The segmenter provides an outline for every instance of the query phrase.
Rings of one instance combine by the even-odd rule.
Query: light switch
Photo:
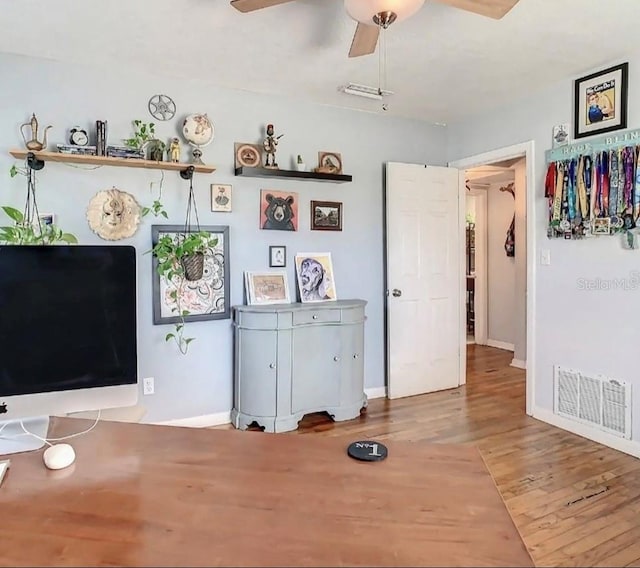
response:
[[[549,265],[551,264],[551,260],[550,251],[549,249],[542,249],[541,252],[541,264],[544,265]]]

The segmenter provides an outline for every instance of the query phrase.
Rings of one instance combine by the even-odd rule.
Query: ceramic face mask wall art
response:
[[[126,192],[113,188],[113,189],[100,191],[92,198],[87,209],[87,218],[90,228],[101,238],[107,240],[120,240],[133,236],[137,230],[141,216],[141,207],[133,196]]]

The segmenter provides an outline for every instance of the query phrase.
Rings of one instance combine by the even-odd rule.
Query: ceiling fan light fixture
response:
[[[379,25],[379,23],[389,25],[395,21],[401,21],[410,17],[420,10],[426,0],[345,0],[345,8],[350,17],[356,21],[368,25]]]

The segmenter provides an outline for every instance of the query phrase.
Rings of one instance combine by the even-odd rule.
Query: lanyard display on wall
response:
[[[624,248],[634,249],[640,247],[640,130],[596,138],[587,143],[581,142],[546,151],[547,168],[544,189],[548,204],[548,225],[547,234],[548,238],[580,239],[593,236],[610,235],[621,235]]]

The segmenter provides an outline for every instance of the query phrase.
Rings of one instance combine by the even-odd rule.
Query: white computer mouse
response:
[[[46,449],[43,455],[44,462],[46,467],[53,470],[57,470],[65,468],[71,465],[75,460],[75,452],[72,446],[64,443],[63,443],[53,445]]]

